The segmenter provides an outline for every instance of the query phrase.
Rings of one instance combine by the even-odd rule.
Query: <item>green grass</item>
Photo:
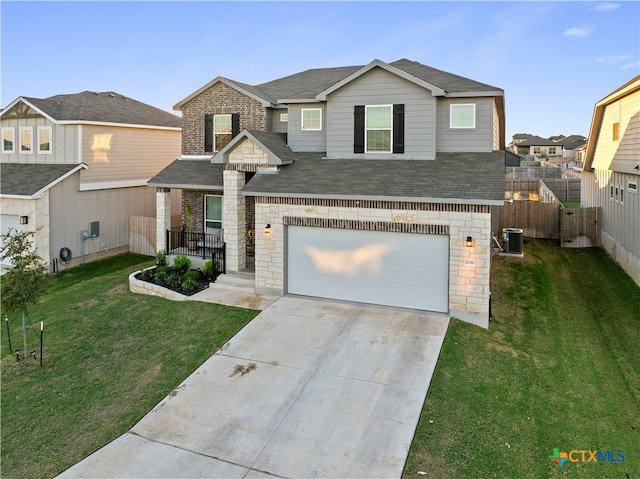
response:
[[[44,320],[44,368],[32,360],[16,362],[8,347],[6,325],[2,324],[2,407],[1,412],[2,478],[37,478],[53,477],[128,430],[174,388],[256,315],[257,311],[198,302],[176,302],[129,292],[128,273],[154,263],[148,257],[127,254],[68,270],[56,275],[40,303],[28,312],[34,327],[29,334],[30,348],[39,350],[39,321]],[[19,322],[18,318],[11,323],[11,338],[14,349],[22,344]]]
[[[524,478],[561,477],[634,479],[640,477],[640,288],[600,249],[561,249],[552,241],[525,240],[524,258],[495,257],[492,269],[493,320],[488,331],[452,319],[442,350],[405,468],[404,478]],[[573,450],[624,450],[625,462],[567,462],[561,467],[549,460],[554,448],[569,452]]]
[[[561,201],[562,205],[566,208],[570,209],[575,208],[579,208],[582,206],[581,205],[580,201]]]

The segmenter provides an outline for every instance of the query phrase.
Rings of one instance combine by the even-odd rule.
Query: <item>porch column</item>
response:
[[[156,224],[157,222],[156,231],[156,252],[166,249],[166,232],[171,226],[171,190],[168,188],[158,187],[156,190]]]
[[[225,170],[223,173],[224,189],[223,200],[223,218],[224,240],[226,244],[226,267],[227,271],[236,272],[246,269],[245,234],[245,199],[241,192],[245,184],[245,173],[241,171]]]

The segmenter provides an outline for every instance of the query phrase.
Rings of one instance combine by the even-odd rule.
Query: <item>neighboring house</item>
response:
[[[602,245],[608,252],[636,282],[640,286],[640,197],[638,189],[640,185],[640,74],[595,104],[582,175],[581,192],[581,205],[585,207],[602,206]]]
[[[3,235],[12,227],[36,232],[35,243],[40,254],[53,270],[81,263],[102,256],[128,250],[128,220],[131,215],[156,217],[155,196],[146,186],[147,180],[180,155],[181,118],[114,92],[84,92],[76,94],[59,95],[44,99],[19,97],[0,112],[3,142],[0,153],[0,220]]]
[[[526,140],[530,139],[534,137],[535,136],[527,133],[519,133],[514,135],[513,134],[511,143],[509,143],[508,148],[508,150],[514,153],[518,153],[517,146],[520,142],[521,143]]]
[[[527,138],[515,145],[517,154],[524,155],[532,155],[541,158],[546,158],[558,156],[562,156],[562,145],[550,139],[539,137],[541,136],[532,136],[531,138]]]
[[[183,203],[194,211],[196,230],[223,234],[226,247],[226,267],[229,272],[246,270],[245,229],[255,230],[255,291],[261,293],[296,294],[441,312],[487,328],[489,319],[492,208],[503,204],[505,155],[503,90],[404,59],[389,64],[376,59],[365,66],[313,69],[256,86],[218,77],[174,106],[183,113],[183,159],[176,161],[148,182],[158,190],[158,248],[166,247],[161,237],[170,227],[170,192],[177,188],[183,190]]]
[[[561,139],[556,142],[562,145],[562,158],[576,158],[576,149],[586,145],[586,137],[579,135],[573,135]],[[577,159],[575,160],[578,162],[581,160]]]

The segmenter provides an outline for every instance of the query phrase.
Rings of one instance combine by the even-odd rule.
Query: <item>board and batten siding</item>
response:
[[[82,125],[82,160],[89,167],[81,173],[83,189],[91,189],[91,184],[99,184],[140,180],[141,185],[181,155],[181,135],[179,130],[171,130],[122,127],[105,125]]]
[[[78,156],[79,149],[78,140],[78,125],[62,125],[54,123],[42,116],[37,118],[3,118],[1,122],[2,128],[8,127],[14,129],[15,141],[15,153],[12,154],[0,153],[1,161],[6,162],[37,164],[51,163],[58,164],[72,164],[79,163]],[[38,154],[38,127],[51,127],[51,153],[42,154]],[[33,146],[32,153],[25,154],[20,152],[20,127],[28,127],[32,129],[32,136]]]
[[[288,111],[288,145],[294,151],[326,151],[327,145],[327,111],[325,103],[311,103],[309,104],[290,104]],[[302,109],[316,109],[318,108],[322,109],[322,130],[309,130],[303,131],[301,126],[302,120]]]
[[[435,159],[435,115],[436,102],[430,91],[380,68],[374,68],[329,95],[326,110],[327,146],[326,150],[328,158],[389,159]],[[354,106],[359,105],[392,105],[395,104],[405,104],[404,154],[378,153],[354,154]]]
[[[280,133],[288,133],[288,121],[280,121],[281,114],[287,114],[288,110],[285,108],[278,108],[274,109],[268,109],[267,126],[267,130]]]
[[[500,120],[497,107],[496,101],[494,98],[493,103],[493,145],[492,149],[495,151],[500,150]]]
[[[437,111],[437,133],[436,137],[437,151],[446,152],[463,152],[480,151],[484,152],[493,151],[495,140],[495,130],[498,119],[494,119],[495,105],[492,97],[478,97],[476,98],[438,98]],[[450,104],[476,104],[476,124],[474,129],[462,128],[454,129],[450,128]]]
[[[155,188],[146,187],[116,188],[91,191],[79,191],[79,175],[73,175],[49,189],[49,217],[51,258],[57,258],[62,247],[71,248],[74,260],[69,266],[77,265],[80,261],[82,248],[81,231],[89,229],[91,221],[99,221],[100,235],[96,238],[84,239],[84,256],[107,252],[114,249],[126,247],[128,243],[128,222],[130,216],[141,216],[156,217],[156,201]]]

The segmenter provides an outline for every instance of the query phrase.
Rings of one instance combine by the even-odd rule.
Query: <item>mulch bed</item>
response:
[[[142,281],[162,287],[173,291],[186,296],[191,296],[200,292],[208,288],[211,281],[204,276],[199,270],[191,270],[200,272],[200,276],[197,282],[196,287],[194,291],[188,292],[184,291],[181,287],[172,287],[168,285],[164,284],[159,284],[152,280],[144,279],[142,277],[142,272],[135,275],[135,279]]]

